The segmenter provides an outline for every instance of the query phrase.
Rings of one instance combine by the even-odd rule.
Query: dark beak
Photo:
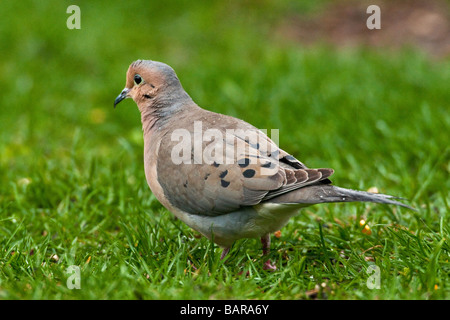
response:
[[[114,108],[115,108],[117,104],[121,102],[123,100],[129,97],[127,95],[130,89],[126,88],[117,96],[117,97],[114,102]]]

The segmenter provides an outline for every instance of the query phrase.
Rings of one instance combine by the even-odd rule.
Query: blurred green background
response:
[[[437,235],[429,251],[439,250],[431,278],[409,277],[406,287],[413,283],[417,291],[410,294],[388,289],[377,297],[409,298],[448,297],[448,242],[439,242],[448,235],[450,96],[449,23],[447,2],[399,1],[394,8],[382,1],[382,29],[369,31],[365,29],[366,3],[344,1],[333,9],[329,1],[196,1],[170,0],[166,1],[3,1],[0,16],[0,266],[0,297],[7,298],[184,298],[210,298],[216,283],[194,296],[190,290],[156,292],[145,284],[142,260],[133,268],[127,259],[139,234],[132,231],[138,221],[149,221],[160,214],[169,222],[170,216],[152,196],[146,185],[142,160],[143,146],[139,112],[133,101],[127,100],[113,110],[113,101],[124,87],[127,68],[134,59],[149,59],[165,62],[175,69],[185,89],[200,106],[213,111],[239,117],[262,129],[280,129],[280,146],[311,167],[335,168],[334,183],[344,187],[366,189],[375,186],[382,192],[404,197],[421,210],[420,216],[404,211],[382,215],[384,206],[378,209],[380,224],[398,223],[415,232],[422,229]],[[112,268],[133,284],[132,272],[139,274],[141,287],[132,292],[116,283],[123,291],[76,292],[64,290],[64,269],[69,265],[87,262],[95,268],[85,273]],[[296,290],[251,294],[254,283],[218,296],[224,298],[302,298],[315,284],[306,273]],[[363,206],[342,205],[310,209],[323,218],[329,210],[342,220],[368,215]],[[81,30],[68,30],[66,8],[73,3],[81,8]],[[337,294],[336,298],[375,298],[371,290]],[[191,236],[187,227],[180,225],[167,234],[177,238],[181,228]],[[113,276],[98,276],[97,287],[103,287]],[[287,230],[285,241],[300,227],[294,223]],[[428,268],[411,266],[411,274]],[[414,15],[432,17],[427,20],[413,19]],[[399,30],[412,30],[411,34],[395,33]],[[410,16],[393,14],[409,10]],[[434,292],[435,284],[443,290]],[[386,241],[382,236],[374,243]],[[258,256],[256,246],[251,255]],[[373,243],[368,241],[362,251]]]

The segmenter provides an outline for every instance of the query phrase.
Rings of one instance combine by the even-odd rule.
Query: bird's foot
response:
[[[261,237],[261,241],[263,248],[263,256],[265,256],[269,254],[270,250],[270,234],[267,234]],[[277,269],[275,265],[271,263],[270,259],[264,263],[263,268],[265,270],[274,271]]]
[[[268,260],[264,263],[263,268],[265,270],[272,271],[276,271],[277,269],[276,265],[271,263],[270,259]]]

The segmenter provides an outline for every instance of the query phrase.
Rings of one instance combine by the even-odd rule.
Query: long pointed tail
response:
[[[393,199],[402,199],[400,198],[383,194],[378,194],[342,188],[331,185],[312,185],[292,191],[288,193],[279,196],[268,201],[275,203],[288,203],[311,204],[337,202],[371,202],[396,205],[401,206],[416,211],[417,210],[405,204]]]

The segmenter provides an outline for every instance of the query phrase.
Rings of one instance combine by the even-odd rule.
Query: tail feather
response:
[[[416,211],[417,210],[405,204],[393,199],[401,200],[402,198],[392,196],[383,194],[378,194],[342,188],[331,185],[312,185],[292,191],[269,200],[269,202],[278,203],[288,203],[311,204],[338,202],[370,202],[395,205],[401,206]]]

